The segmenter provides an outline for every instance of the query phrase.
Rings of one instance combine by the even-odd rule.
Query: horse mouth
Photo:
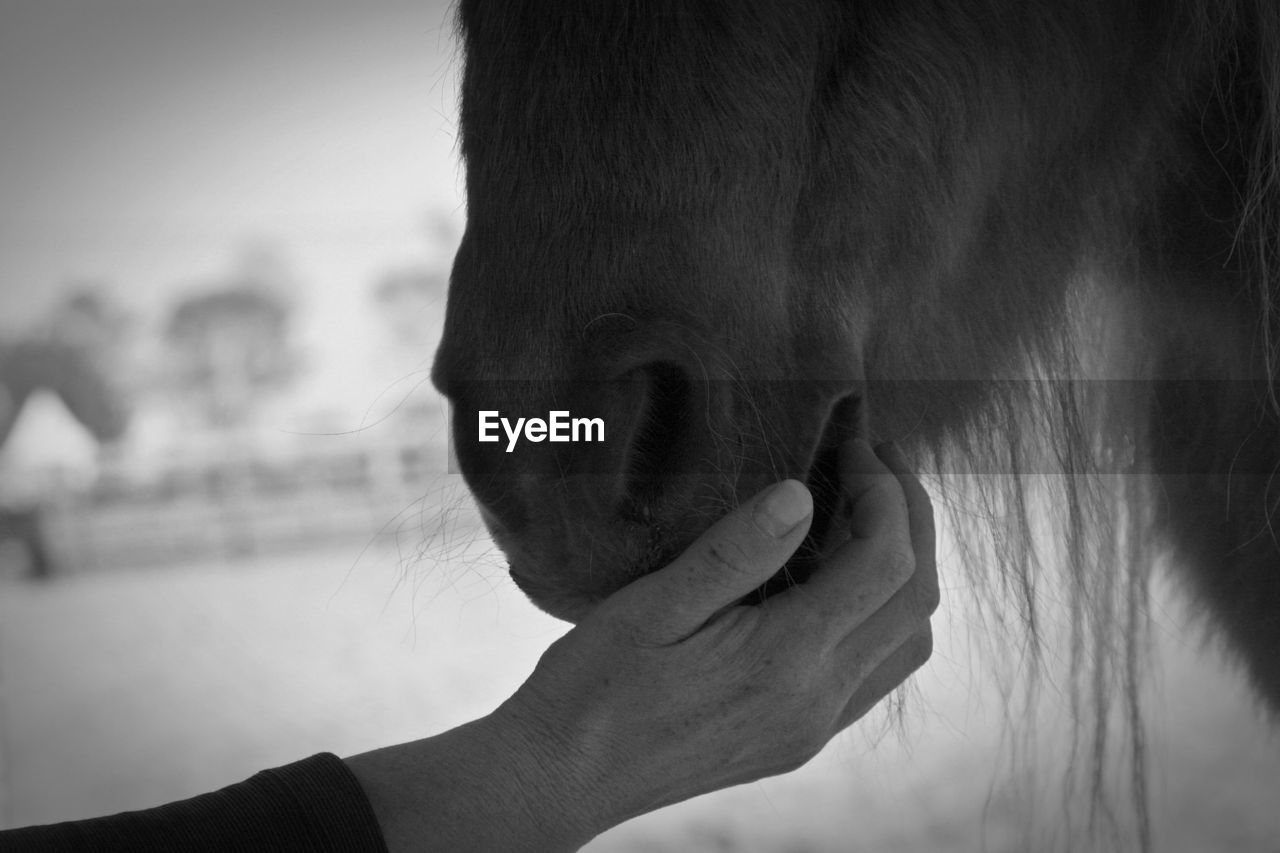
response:
[[[739,599],[740,604],[755,605],[806,580],[819,568],[825,548],[829,546],[832,532],[847,515],[849,508],[841,486],[839,470],[839,447],[862,432],[861,396],[849,394],[832,404],[811,454],[804,480],[813,498],[813,517],[808,534],[790,559],[766,583]],[[543,611],[555,617],[575,624],[591,613],[606,597],[637,578],[665,567],[689,545],[688,540],[674,541],[664,535],[659,525],[646,531],[650,542],[648,553],[612,584],[598,584],[591,588],[576,588],[550,579],[527,565],[536,565],[536,561],[513,559],[509,561],[509,574],[516,586]]]
[[[517,587],[542,610],[552,616],[575,625],[584,618],[603,600],[603,596],[592,595],[567,591],[555,585],[545,583],[515,570],[510,570],[508,574]]]

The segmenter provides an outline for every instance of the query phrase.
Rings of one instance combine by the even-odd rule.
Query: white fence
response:
[[[336,453],[277,459],[255,458],[225,459],[163,470],[144,479],[108,467],[89,490],[56,490],[42,502],[39,521],[52,575],[121,567],[174,564],[193,560],[226,559],[340,542],[362,545],[392,539],[409,548],[458,528],[474,529],[480,522],[459,476],[446,475],[446,449],[431,445],[382,445],[352,448]]]

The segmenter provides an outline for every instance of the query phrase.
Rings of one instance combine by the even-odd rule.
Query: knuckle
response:
[[[940,606],[941,602],[940,590],[938,584],[935,582],[930,584],[925,585],[923,596],[923,604],[925,611],[928,616],[934,615]]]
[[[826,745],[829,733],[815,719],[805,718],[786,733],[779,743],[780,747],[775,764],[779,773],[793,772],[806,764],[820,753]]]
[[[910,666],[913,671],[924,665],[932,657],[933,645],[933,639],[931,630],[927,625],[923,630],[911,636],[904,645],[904,653]]]
[[[792,589],[803,606],[796,607],[788,616],[791,631],[787,641],[799,650],[814,656],[820,655],[843,636],[845,631],[841,607],[815,596],[810,599],[808,590],[803,584]]]
[[[803,767],[814,756],[798,750],[796,751],[782,751],[767,764],[761,775],[766,777],[789,774]]]
[[[909,547],[895,546],[886,553],[884,559],[884,569],[886,578],[896,589],[906,585],[915,574],[916,564],[914,553]]]
[[[940,589],[935,579],[921,577],[918,582],[912,582],[912,609],[922,616],[927,617],[932,616],[937,610],[941,602]]]
[[[905,514],[906,508],[906,501],[899,483],[891,473],[874,477],[862,493],[860,497],[874,502],[887,508],[891,508],[894,513]]]
[[[745,569],[747,555],[740,545],[722,539],[710,543],[701,553],[699,560],[703,567],[719,574],[732,575],[742,573]]]

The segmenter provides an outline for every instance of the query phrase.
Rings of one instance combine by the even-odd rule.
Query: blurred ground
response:
[[[9,578],[0,585],[0,825],[20,825],[94,816],[193,795],[322,750],[347,754],[436,732],[490,710],[518,686],[543,650],[566,626],[536,612],[507,582],[483,535],[461,526],[423,562],[413,563],[414,537],[362,553],[362,543],[251,559],[82,574],[40,585]],[[1030,816],[1016,795],[1027,784],[1051,788],[1063,768],[1041,765],[1034,780],[1002,776],[1000,699],[973,686],[982,680],[961,636],[943,623],[935,660],[919,680],[919,699],[908,708],[906,736],[883,736],[883,717],[861,724],[796,774],[708,796],[628,823],[592,843],[591,851],[962,851],[1027,849],[1019,829],[1030,822],[1046,848],[1055,842],[1053,809]],[[1280,851],[1280,740],[1261,723],[1240,686],[1212,657],[1199,656],[1169,615],[1162,621],[1163,692],[1150,708],[1155,849],[1171,851]]]

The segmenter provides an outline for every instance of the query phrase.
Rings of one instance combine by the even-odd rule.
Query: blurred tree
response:
[[[207,423],[220,429],[240,425],[265,393],[284,387],[298,375],[299,359],[289,341],[291,304],[278,293],[254,279],[237,278],[200,294],[189,297],[175,305],[164,332],[173,359],[172,374],[180,390],[191,398]]]
[[[371,293],[376,309],[391,332],[390,342],[414,363],[431,357],[440,336],[451,263],[461,238],[461,225],[455,215],[447,211],[433,210],[424,215],[423,234],[426,240],[423,262],[390,271],[377,280]]]
[[[128,334],[134,324],[131,313],[122,306],[104,284],[96,281],[81,280],[74,282],[65,288],[63,295],[50,311],[46,321],[49,337],[58,342],[98,356],[115,356],[127,341]]]
[[[142,339],[135,333],[138,325],[136,315],[122,304],[106,284],[93,280],[78,280],[65,287],[62,296],[45,315],[39,334],[33,336],[79,351],[96,364],[98,369],[122,395],[131,399],[137,397],[151,377],[140,361],[137,350]]]
[[[434,349],[439,332],[439,321],[443,315],[448,280],[447,269],[436,269],[428,267],[409,267],[387,273],[379,279],[373,289],[373,299],[380,315],[390,330],[393,343],[409,352],[415,359],[429,357]]]
[[[250,282],[275,294],[283,302],[289,301],[299,291],[299,284],[285,252],[280,245],[266,237],[256,237],[247,240],[239,246],[233,264],[233,278]]]

